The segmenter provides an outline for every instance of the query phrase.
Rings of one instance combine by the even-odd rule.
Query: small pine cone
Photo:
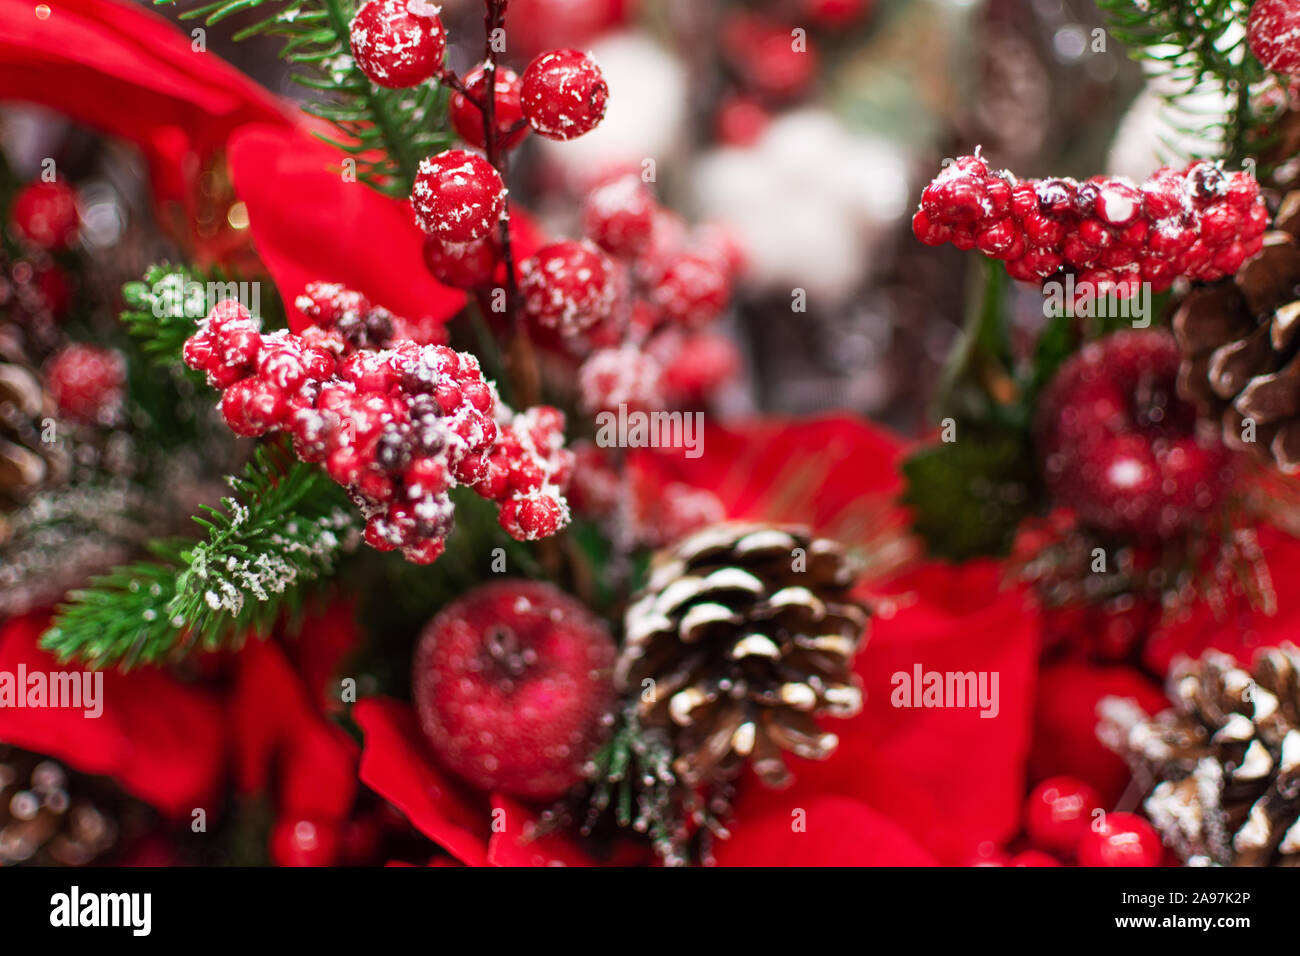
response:
[[[674,736],[675,771],[686,785],[726,779],[738,773],[747,758],[767,785],[784,786],[791,779],[780,752],[783,748],[803,758],[824,759],[836,749],[838,737],[822,731],[812,718],[821,713],[847,718],[860,710],[862,694],[851,665],[868,623],[868,610],[848,595],[855,576],[841,547],[828,540],[813,537],[804,529],[753,524],[719,524],[697,531],[655,557],[647,587],[625,614],[626,640],[615,672],[619,688],[639,697],[642,724],[666,728]]]
[[[1130,763],[1137,781],[1149,791],[1144,807],[1165,841],[1190,865],[1300,866],[1300,650],[1292,645],[1260,652],[1250,673],[1229,656],[1212,650],[1197,661],[1185,660],[1171,672],[1168,690],[1175,707],[1149,718],[1130,701],[1110,697],[1102,703],[1099,737]]]
[[[144,805],[91,778],[69,770],[56,761],[0,743],[0,866],[22,864],[80,866],[101,862],[123,847],[124,836],[128,841],[152,824],[152,812]]]
[[[1180,395],[1198,404],[1203,412],[1217,422],[1229,447],[1250,452],[1288,474],[1300,472],[1300,301],[1295,290],[1300,286],[1300,190],[1286,195],[1260,252],[1244,263],[1232,278],[1192,290],[1182,301],[1172,322],[1183,356],[1179,382]]]

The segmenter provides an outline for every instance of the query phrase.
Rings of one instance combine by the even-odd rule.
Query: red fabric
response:
[[[183,199],[202,158],[221,146],[234,128],[253,121],[287,126],[293,113],[285,104],[212,53],[193,51],[191,35],[142,4],[118,0],[62,0],[49,4],[50,14],[45,20],[35,16],[33,4],[7,0],[0,7],[0,90],[4,98],[44,105],[90,126],[138,144],[149,158],[158,199]]]
[[[441,286],[427,273],[422,254],[424,237],[414,221],[408,202],[387,197],[360,182],[345,182],[341,174],[341,154],[304,130],[255,125],[240,129],[230,140],[229,160],[236,193],[247,206],[251,233],[260,257],[276,283],[288,309],[291,327],[296,331],[308,324],[293,302],[310,281],[336,282],[366,295],[373,302],[410,321],[442,323],[456,313],[465,301],[464,293]]]
[[[228,719],[234,742],[236,783],[244,792],[262,792],[276,785],[279,814],[330,820],[342,819],[350,811],[356,795],[357,746],[343,731],[322,716],[302,680],[277,643],[252,638],[234,659],[234,682],[227,703]]]
[[[125,674],[114,671],[103,672],[103,712],[97,719],[86,716],[83,710],[51,708],[0,708],[0,740],[56,758],[81,772],[113,777],[124,789],[168,815],[182,818],[198,807],[209,807],[225,771],[226,741],[220,706],[209,693],[181,682],[156,668],[141,668]],[[21,662],[29,672],[83,672],[76,665],[59,663],[54,657],[38,648],[37,641],[50,622],[46,613],[32,613],[0,624],[0,672],[15,675]]]
[[[1114,807],[1128,785],[1129,773],[1123,760],[1105,748],[1096,738],[1097,704],[1106,696],[1130,697],[1151,715],[1169,706],[1167,700],[1158,685],[1139,671],[1125,666],[1095,666],[1072,659],[1043,669],[1039,676],[1039,692],[1030,767],[1031,780],[1038,781],[1061,773],[1080,778],[1097,789],[1107,807]]]

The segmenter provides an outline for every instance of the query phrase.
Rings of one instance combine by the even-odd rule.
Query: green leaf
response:
[[[913,529],[927,544],[931,554],[957,561],[981,556],[1006,554],[1018,522],[1033,511],[1040,496],[1033,451],[1023,434],[959,427],[954,441],[939,443],[916,452],[901,466],[906,484],[901,501],[911,508]]]

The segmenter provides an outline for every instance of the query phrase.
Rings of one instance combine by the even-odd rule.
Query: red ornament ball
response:
[[[23,244],[41,250],[54,252],[68,249],[76,240],[80,224],[75,191],[64,183],[56,180],[52,182],[33,182],[22,188],[15,197],[11,211],[11,221],[17,239]]]
[[[608,87],[598,66],[589,56],[575,50],[551,50],[535,58],[526,69],[522,80],[521,97],[522,109],[531,126],[538,134],[550,139],[567,140],[583,135],[598,125],[604,115],[608,98]]]
[[[476,786],[526,799],[546,800],[560,796],[584,778],[584,762],[607,735],[614,698],[611,676],[615,647],[602,622],[584,606],[547,583],[511,579],[479,587],[447,606],[428,626],[417,647],[413,665],[413,694],[424,732],[440,762]]]
[[[445,31],[437,14],[439,8],[423,0],[370,0],[354,16],[350,29],[350,45],[354,61],[365,76],[379,86],[396,89],[415,86],[438,74],[442,68],[446,45]]]
[[[651,241],[658,207],[652,192],[636,176],[624,176],[593,189],[586,197],[583,208],[584,232],[595,242],[612,255],[624,258],[631,258],[647,248]]]
[[[1259,61],[1270,70],[1291,74],[1300,72],[1300,3],[1295,0],[1256,0],[1250,11],[1247,29],[1247,39],[1251,50]]]
[[[1043,780],[1031,792],[1024,809],[1024,825],[1033,844],[1042,850],[1057,853],[1068,853],[1074,850],[1093,819],[1093,812],[1102,806],[1101,797],[1093,787],[1075,777],[1060,775]]]
[[[443,152],[420,162],[411,198],[417,220],[425,233],[445,242],[468,243],[488,235],[499,221],[504,207],[504,185],[498,172],[483,158],[465,150],[454,149]]]
[[[527,135],[530,127],[525,124],[514,128],[524,120],[520,97],[522,84],[518,74],[507,67],[498,65],[496,69],[494,113],[494,124],[497,130],[497,147],[508,150],[516,147]],[[458,92],[451,97],[449,110],[452,123],[457,132],[466,143],[479,148],[486,148],[483,112],[463,94]],[[486,73],[481,65],[466,75],[463,82],[467,90],[481,101],[485,101]]]
[[[1197,435],[1195,408],[1176,396],[1180,354],[1174,339],[1166,332],[1132,330],[1116,333],[1086,346],[1063,365],[1043,397],[1040,425],[1047,484],[1060,503],[1075,510],[1083,521],[1110,532],[1137,538],[1163,538],[1189,529],[1220,503],[1227,491],[1231,473],[1229,454],[1218,439]]]
[[[519,285],[524,313],[541,327],[558,330],[562,335],[575,335],[609,318],[617,298],[614,265],[602,251],[589,241],[561,241],[543,247],[533,256],[519,263]]]
[[[120,354],[112,350],[84,344],[74,344],[63,349],[51,359],[45,370],[47,387],[55,401],[61,415],[78,422],[107,425],[115,422],[119,417],[124,395],[126,367]]]
[[[1148,821],[1132,813],[1115,812],[1109,814],[1097,829],[1089,828],[1081,838],[1077,848],[1078,863],[1082,866],[1111,867],[1151,867],[1159,864],[1163,856],[1163,846],[1157,833]]]

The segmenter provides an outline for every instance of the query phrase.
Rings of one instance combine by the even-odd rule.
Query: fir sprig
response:
[[[264,634],[279,617],[299,611],[304,593],[298,585],[331,573],[340,553],[357,545],[357,520],[338,487],[316,467],[295,461],[271,446],[261,447],[242,475],[227,479],[235,494],[193,519],[205,528],[207,537],[196,542],[156,541],[150,549],[157,560],[124,566],[92,581],[88,589],[72,593],[41,642],[62,660],[75,658],[95,668],[117,664],[123,670],[199,647],[211,650],[232,643],[251,633]]]
[[[1250,52],[1245,35],[1251,0],[1096,0],[1106,17],[1111,35],[1134,48],[1134,57],[1159,63],[1174,87],[1166,96],[1168,121],[1174,133],[1193,139],[1218,143],[1218,153],[1208,156],[1237,166],[1266,145],[1264,130],[1276,117],[1280,107],[1260,105],[1257,95],[1273,76]],[[1229,102],[1226,117],[1207,124],[1205,114],[1190,105],[1192,98],[1208,93],[1226,96]],[[1180,151],[1166,140],[1175,153]]]
[[[197,322],[207,314],[206,282],[226,280],[223,274],[206,276],[187,266],[172,265],[164,262],[150,266],[142,280],[125,284],[122,291],[125,308],[118,314],[130,334],[139,341],[141,350],[156,366],[173,367],[181,365],[182,348],[186,340],[195,333]]]
[[[210,27],[235,14],[274,6],[277,12],[233,34],[236,41],[259,35],[283,37],[282,57],[294,67],[293,79],[318,95],[302,109],[330,123],[340,135],[321,138],[347,153],[356,165],[357,178],[380,191],[399,198],[409,194],[420,160],[445,148],[451,141],[445,127],[447,92],[438,82],[410,89],[390,90],[373,85],[356,66],[350,52],[349,27],[357,5],[351,0],[213,0],[181,14],[181,19],[201,19]],[[154,0],[160,4],[172,4],[175,0]]]

